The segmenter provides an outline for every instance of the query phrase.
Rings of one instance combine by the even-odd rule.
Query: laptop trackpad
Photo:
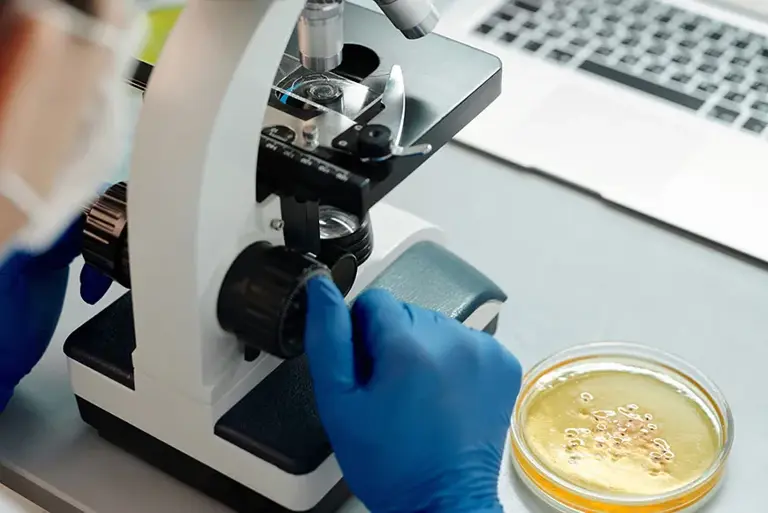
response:
[[[706,144],[698,130],[686,118],[665,105],[639,98],[627,102],[628,91],[605,84],[589,87],[571,83],[557,88],[531,115],[522,128],[520,137],[529,145],[540,145],[536,160],[545,160],[542,170],[597,192],[610,199],[620,199],[626,196],[637,198],[656,196],[673,175],[683,168],[693,149]]]
[[[662,191],[659,204],[661,217],[683,228],[748,254],[768,261],[768,231],[765,226],[768,221],[768,153],[764,142],[743,134],[736,134],[742,137],[724,137],[720,143],[708,148],[704,147],[688,161],[684,169],[673,178]]]

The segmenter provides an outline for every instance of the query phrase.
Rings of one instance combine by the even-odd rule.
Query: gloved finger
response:
[[[34,256],[34,266],[39,269],[59,269],[69,266],[76,257],[80,255],[82,244],[82,234],[84,223],[84,216],[78,215],[69,226],[65,232],[44,252]]]
[[[356,301],[352,310],[355,340],[358,348],[364,348],[371,360],[371,365],[382,359],[388,350],[399,344],[409,344],[410,338],[406,334],[414,322],[413,315],[414,311],[387,291],[377,289],[373,289],[363,293]]]
[[[348,308],[341,293],[333,282],[326,278],[314,278],[307,284],[307,312],[305,334],[305,349],[310,365],[310,370],[316,387],[327,390],[346,392],[356,388],[354,368],[354,352],[352,338],[352,324]]]
[[[105,275],[90,265],[85,264],[80,274],[80,294],[83,301],[90,305],[94,305],[103,298],[111,286],[112,282],[111,278]]]

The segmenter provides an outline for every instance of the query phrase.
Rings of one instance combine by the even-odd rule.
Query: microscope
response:
[[[305,284],[315,276],[331,277],[350,302],[368,287],[386,288],[399,298],[446,314],[476,329],[493,332],[505,295],[493,282],[444,247],[444,235],[436,226],[381,201],[500,94],[501,66],[495,57],[432,33],[439,17],[430,0],[376,0],[385,15],[339,0],[189,0],[155,67],[140,63],[134,81],[147,83],[133,145],[129,183],[114,184],[85,212],[84,260],[131,290],[70,335],[65,345],[71,381],[81,416],[100,436],[238,511],[332,511],[350,496],[315,408],[311,381],[303,351]]]

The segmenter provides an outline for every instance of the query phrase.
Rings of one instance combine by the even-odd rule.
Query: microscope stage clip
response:
[[[363,162],[381,162],[392,157],[426,155],[432,152],[432,146],[428,144],[421,144],[405,148],[400,145],[405,121],[406,97],[403,71],[399,65],[393,65],[381,98],[384,110],[374,118],[375,123],[367,125],[360,131],[360,138],[358,146],[358,151]]]

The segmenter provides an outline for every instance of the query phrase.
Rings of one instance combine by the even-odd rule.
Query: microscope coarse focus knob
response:
[[[217,307],[218,321],[224,330],[234,334],[245,343],[247,348],[260,350],[284,359],[294,358],[304,353],[304,336],[306,309],[306,285],[313,277],[324,276],[331,278],[330,269],[309,255],[281,246],[274,246],[266,242],[259,242],[251,245],[241,252],[227,271],[218,296]]]
[[[130,277],[128,247],[127,212],[127,185],[124,181],[110,187],[85,213],[85,226],[83,232],[83,242],[82,255],[87,263],[98,269],[124,287],[130,288]]]

